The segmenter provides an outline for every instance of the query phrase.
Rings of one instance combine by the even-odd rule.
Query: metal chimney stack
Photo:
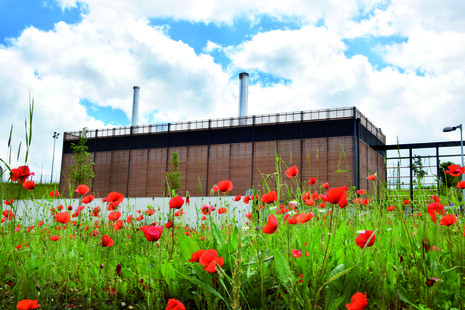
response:
[[[239,117],[242,117],[247,116],[248,104],[248,86],[249,74],[245,72],[243,72],[239,74],[240,85],[239,86]]]
[[[133,88],[134,92],[133,99],[132,121],[131,127],[132,126],[137,126],[138,124],[138,119],[139,101],[139,95],[140,87],[138,86],[134,86]]]

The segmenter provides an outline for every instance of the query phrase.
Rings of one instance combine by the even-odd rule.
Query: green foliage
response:
[[[88,152],[88,147],[86,146],[88,129],[84,128],[79,138],[79,142],[76,144],[71,142],[71,147],[73,151],[73,156],[74,164],[69,167],[69,177],[74,187],[83,184],[91,185],[91,182],[95,175],[93,171],[93,167],[95,164],[90,157],[92,156]]]
[[[444,171],[448,170],[448,165],[452,165],[456,164],[450,161],[446,161],[448,162],[441,162],[440,165],[439,174],[438,176],[440,184],[448,188],[455,187],[460,180],[461,182],[461,176],[459,177],[454,177]]]
[[[182,183],[183,179],[181,170],[180,172],[179,169],[179,156],[177,151],[173,151],[170,164],[171,168],[171,172],[167,172],[166,175],[166,182],[170,195],[174,197],[175,196],[179,195],[178,189],[182,186]]]
[[[422,179],[427,175],[427,171],[423,169],[423,167],[422,158],[418,155],[417,155],[413,157],[413,163],[412,170],[415,177],[421,180]]]

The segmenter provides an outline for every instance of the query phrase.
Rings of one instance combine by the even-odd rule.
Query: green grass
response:
[[[18,183],[2,182],[0,185],[0,190],[2,194],[3,199],[29,199],[32,195]],[[35,183],[34,196],[35,197],[40,199],[44,197],[49,197],[50,191],[58,189],[58,183],[40,184]],[[18,194],[20,195],[18,198]]]

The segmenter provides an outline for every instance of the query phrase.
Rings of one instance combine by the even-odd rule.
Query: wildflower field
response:
[[[38,218],[30,217],[27,208],[19,215],[19,202],[11,197],[2,197],[2,224],[0,234],[0,309],[410,309],[462,309],[464,287],[463,252],[464,234],[460,211],[461,192],[454,187],[440,196],[419,195],[412,201],[390,197],[375,175],[369,176],[375,192],[320,184],[313,178],[300,185],[295,177],[300,172],[294,165],[281,174],[277,173],[263,181],[262,189],[249,196],[228,196],[234,185],[230,180],[219,180],[212,193],[222,198],[218,204],[201,206],[191,204],[188,197],[174,196],[169,201],[169,212],[162,215],[152,206],[139,210],[124,209],[127,198],[115,191],[102,199],[95,198],[87,185],[80,185],[75,190],[79,195],[79,203],[73,205],[57,191],[51,191],[49,197],[35,198],[28,208],[41,208],[42,216]],[[11,170],[10,182],[20,183],[24,192],[34,193],[35,182],[28,180],[32,173],[26,165]],[[184,226],[182,219],[189,208],[198,208],[198,216],[195,225]],[[233,215],[231,201],[241,202],[248,211],[242,220]],[[465,170],[458,167],[450,167],[451,174]],[[289,179],[290,183],[281,182],[283,178]]]

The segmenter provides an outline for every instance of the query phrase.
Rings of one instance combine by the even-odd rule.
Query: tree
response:
[[[421,156],[417,155],[414,156],[414,157],[412,170],[414,174],[415,177],[419,179],[423,179],[427,174],[427,171],[423,169],[423,166]]]
[[[167,172],[166,175],[166,185],[167,183],[169,193],[174,197],[174,196],[178,195],[178,189],[181,187],[183,179],[181,170],[180,172],[179,169],[179,156],[177,151],[173,151],[170,164],[171,166],[171,172]]]
[[[89,148],[86,146],[88,129],[84,127],[79,137],[79,142],[76,144],[71,142],[71,147],[73,154],[74,165],[69,167],[69,176],[71,180],[74,188],[75,187],[82,184],[91,185],[91,181],[95,175],[93,171],[93,167],[95,164],[90,158],[91,155],[87,152]]]

